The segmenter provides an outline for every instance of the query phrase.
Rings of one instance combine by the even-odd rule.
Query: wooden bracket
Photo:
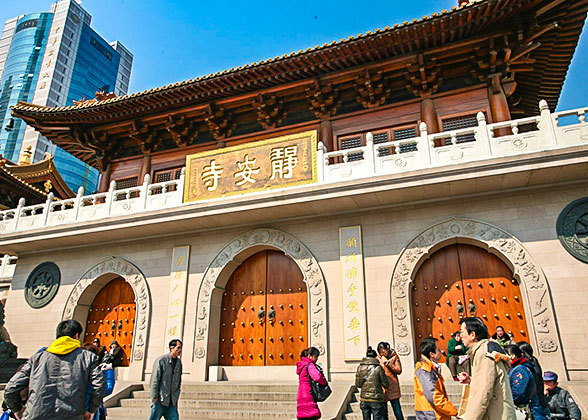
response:
[[[256,112],[257,120],[264,129],[273,129],[278,127],[284,120],[287,114],[287,110],[285,110],[283,103],[276,95],[271,95],[271,96],[260,94],[257,98],[253,99],[252,104]]]
[[[342,101],[339,97],[339,92],[337,88],[334,88],[332,82],[321,84],[320,79],[315,79],[313,87],[307,88],[305,92],[309,105],[310,112],[313,112],[316,117],[322,120],[325,120],[335,115]]]
[[[168,115],[168,119],[166,129],[170,134],[173,140],[178,147],[185,147],[194,143],[199,133],[199,129],[195,120],[187,120],[185,116],[176,117],[176,116]]]
[[[404,73],[406,81],[406,89],[411,92],[417,97],[427,97],[437,92],[443,80],[441,71],[441,67],[437,62],[435,57],[427,58],[426,63],[422,54],[418,54],[416,63],[410,64]]]
[[[214,138],[218,141],[223,140],[230,137],[237,124],[233,117],[232,113],[225,109],[212,104],[207,105],[207,115],[205,120]]]
[[[363,107],[367,109],[383,105],[390,95],[391,89],[387,85],[383,76],[383,71],[381,70],[372,73],[366,68],[364,73],[358,76],[356,80],[356,88],[357,94],[356,99]]]

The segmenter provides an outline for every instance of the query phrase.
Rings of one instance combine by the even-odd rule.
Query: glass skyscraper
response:
[[[0,154],[12,161],[18,161],[20,154],[30,145],[33,151],[33,162],[41,161],[47,152],[54,156],[54,161],[60,173],[69,186],[75,191],[81,185],[87,193],[93,192],[98,184],[99,172],[58,147],[29,127],[22,120],[10,118],[10,107],[21,101],[48,106],[71,106],[75,100],[94,98],[97,91],[114,92],[117,96],[127,94],[132,66],[133,56],[119,41],[107,42],[91,28],[91,16],[74,0],[61,0],[51,5],[50,12],[18,16],[6,22],[0,38]]]

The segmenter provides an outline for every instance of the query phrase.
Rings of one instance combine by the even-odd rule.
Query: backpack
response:
[[[309,372],[309,362],[306,367],[307,374],[309,378],[311,393],[314,402],[320,402],[324,401],[331,395],[332,391],[330,387],[327,382],[325,385],[323,385],[313,379]],[[324,377],[322,370],[319,365],[315,365],[315,366]]]

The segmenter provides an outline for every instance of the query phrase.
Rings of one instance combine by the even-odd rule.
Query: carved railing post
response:
[[[115,194],[114,194],[116,187],[116,181],[112,180],[110,184],[109,189],[106,195],[106,203],[105,201],[107,214],[110,215],[111,213],[112,204],[115,198]]]
[[[478,129],[476,135],[476,141],[481,142],[482,146],[485,156],[490,157],[492,154],[492,146],[490,142],[490,136],[488,131],[487,124],[485,116],[483,112],[478,112],[476,116],[478,123]]]
[[[319,141],[317,148],[317,170],[318,182],[320,183],[324,182],[324,175],[326,168],[325,169],[326,164],[324,155],[326,151],[326,149],[322,141]]]
[[[368,167],[368,171],[369,175],[375,175],[375,159],[374,146],[373,133],[368,132],[366,136],[366,154],[363,158],[367,161]]]
[[[539,128],[545,137],[548,145],[554,145],[560,144],[555,127],[554,121],[547,102],[547,101],[543,99],[539,101],[540,117],[541,122]]]
[[[47,224],[49,213],[51,209],[51,205],[54,199],[54,193],[50,192],[47,197],[43,211],[43,227]]]
[[[149,193],[150,187],[149,189],[151,179],[149,174],[145,174],[144,177],[143,183],[141,189],[141,193],[140,191],[142,202],[142,209],[146,209],[147,204],[147,200]]]
[[[178,181],[177,188],[177,194],[179,194],[179,197],[177,202],[178,204],[182,204],[183,203],[184,193],[185,184],[186,170],[186,166],[181,169],[180,177]]]
[[[421,139],[420,139],[417,147],[421,154],[425,159],[425,164],[428,165],[432,164],[431,153],[432,142],[429,142],[427,125],[425,122],[421,122],[419,126],[420,133]]]
[[[15,216],[15,230],[19,230],[18,229],[19,222],[21,217],[22,209],[25,205],[26,202],[24,197],[21,197],[18,202],[18,203]]]
[[[74,220],[77,221],[79,216],[79,213],[84,193],[84,187],[80,186],[78,189],[74,203]]]

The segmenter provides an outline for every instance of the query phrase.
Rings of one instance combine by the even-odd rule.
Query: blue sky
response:
[[[225,2],[150,0],[86,0],[81,4],[93,17],[93,26],[107,41],[119,40],[134,53],[134,61],[130,91],[135,92],[195,77],[287,53],[375,29],[389,26],[453,7],[458,0],[433,0],[421,1],[375,0],[362,4],[346,0],[296,1],[291,2],[263,1],[229,1]],[[570,109],[588,105],[586,94],[588,90],[585,73],[588,63],[588,36],[584,30],[565,83],[558,109]],[[49,10],[50,0],[3,0],[0,9],[0,24],[16,15]]]

